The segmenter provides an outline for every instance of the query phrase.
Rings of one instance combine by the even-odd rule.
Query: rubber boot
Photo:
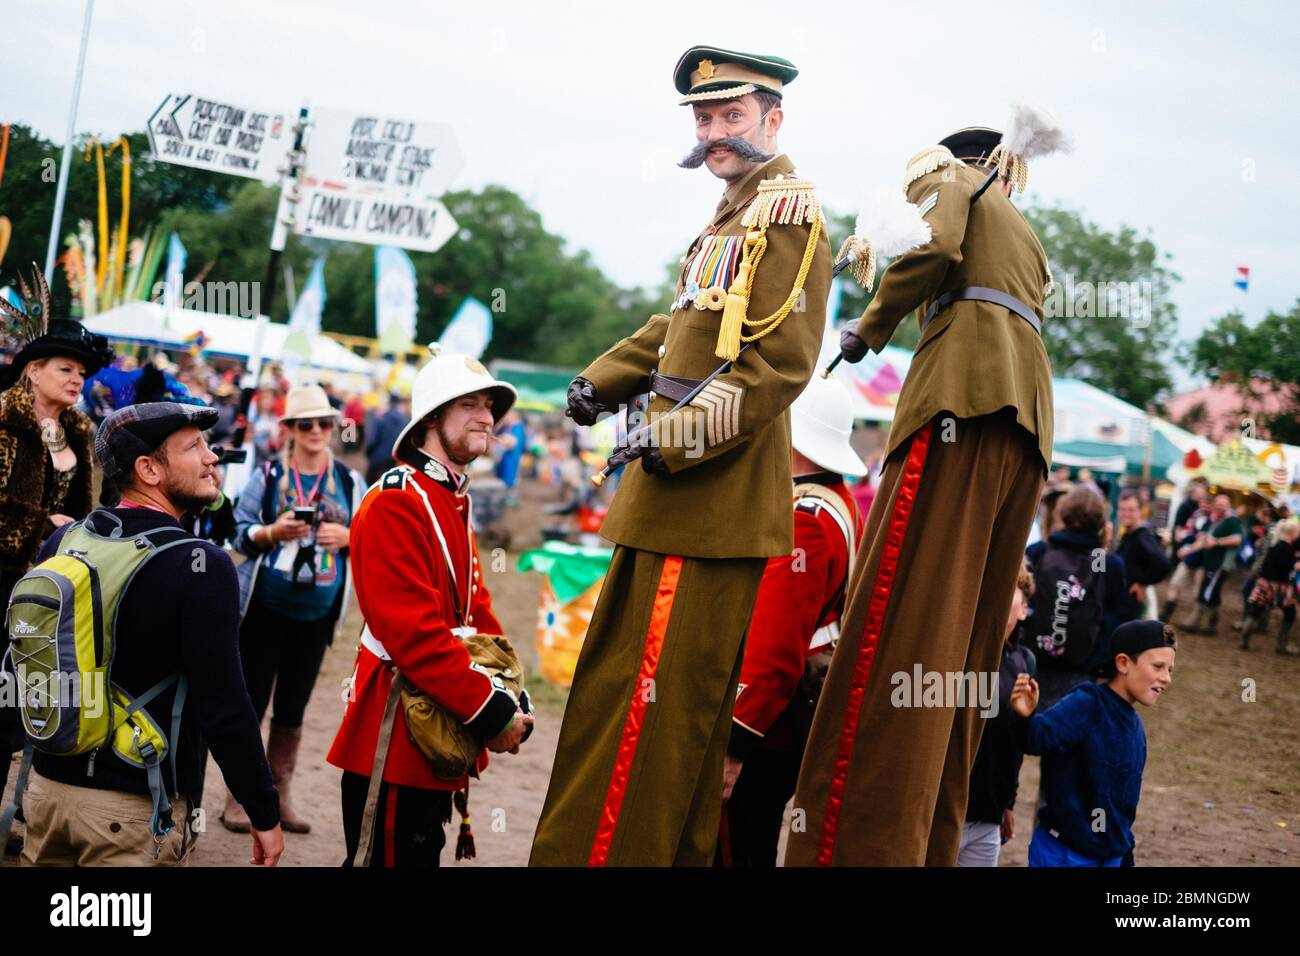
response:
[[[1184,626],[1183,629],[1192,633],[1204,633],[1204,629],[1203,624],[1207,608],[1198,602],[1195,606],[1194,613]]]
[[[249,833],[251,828],[251,821],[241,805],[228,790],[225,807],[220,817],[221,822],[228,830],[238,833]]]
[[[1282,621],[1277,635],[1276,654],[1290,656],[1295,655],[1296,652],[1289,647],[1288,638],[1294,621]]]
[[[1249,651],[1249,640],[1254,631],[1258,630],[1259,621],[1251,615],[1247,615],[1244,620],[1240,636],[1240,649]]]
[[[283,830],[293,833],[310,833],[311,824],[296,813],[291,801],[290,786],[302,737],[302,727],[291,729],[283,728],[272,722],[267,748],[267,756],[274,783],[279,793],[280,807],[280,823]]]

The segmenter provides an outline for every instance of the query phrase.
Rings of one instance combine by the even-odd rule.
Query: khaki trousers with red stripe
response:
[[[530,865],[584,866],[588,865],[707,866],[712,864],[720,817],[723,759],[729,736],[744,641],[765,564],[765,559],[699,559],[661,555],[620,546],[616,549],[578,661],[565,712],[547,796],[533,844]]]
[[[1043,464],[1033,436],[1007,411],[963,420],[941,413],[887,460],[851,582],[844,624],[813,723],[794,802],[785,865],[954,865],[965,815],[970,775],[983,727],[979,700],[944,698],[942,706],[896,706],[916,702],[911,692],[918,664],[923,675],[937,671],[946,686],[955,686],[949,675],[975,674],[975,685],[994,686],[1011,599],[1043,481]]]

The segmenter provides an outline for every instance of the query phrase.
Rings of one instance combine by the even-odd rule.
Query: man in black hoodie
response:
[[[189,811],[201,800],[201,731],[231,790],[253,820],[253,864],[275,866],[283,850],[278,796],[272,782],[258,723],[243,678],[238,651],[239,601],[235,570],[230,558],[217,546],[199,541],[161,551],[140,569],[120,601],[111,681],[134,698],[178,671],[188,682],[176,752],[172,756],[179,798],[172,808],[176,826],[157,840],[150,827],[154,807],[146,774],[109,753],[61,757],[36,751],[31,782],[24,798],[27,834],[23,865],[150,865],[186,863],[196,821]],[[128,535],[181,525],[182,516],[211,504],[221,494],[215,471],[217,456],[209,450],[202,432],[216,422],[215,409],[160,401],[129,406],[112,413],[99,428],[94,451],[106,477],[101,499]],[[171,716],[177,687],[173,685],[148,704],[148,712],[164,736],[171,739]],[[68,525],[50,537],[37,559],[42,561],[56,554]],[[95,512],[86,520],[111,523],[103,512]]]
[[[1168,553],[1152,529],[1141,519],[1141,496],[1136,490],[1129,489],[1119,495],[1117,514],[1121,536],[1116,552],[1123,560],[1129,587],[1123,596],[1122,621],[1136,620],[1144,617],[1155,618],[1154,601],[1149,599],[1148,589],[1153,588],[1167,577],[1173,568]]]

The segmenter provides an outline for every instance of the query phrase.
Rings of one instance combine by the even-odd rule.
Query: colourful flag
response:
[[[380,351],[386,354],[394,354],[407,351],[413,346],[416,332],[417,294],[415,269],[407,253],[399,248],[388,246],[377,246],[375,252],[376,308],[375,320]]]
[[[451,352],[468,355],[474,358],[480,358],[490,342],[493,330],[492,316],[490,310],[482,303],[471,297],[463,302],[444,330],[438,341],[443,347],[444,352]]]
[[[326,296],[323,268],[323,259],[319,258],[314,263],[312,270],[296,303],[288,325],[288,332],[284,345],[284,351],[293,353],[305,361],[310,361],[315,340],[320,331],[322,314]]]
[[[1238,277],[1234,282],[1235,286],[1244,292],[1248,290],[1249,274],[1249,267],[1242,266],[1238,266],[1236,270]]]
[[[164,313],[164,324],[166,328],[168,318],[173,311],[182,307],[184,284],[183,276],[187,258],[187,252],[177,233],[173,232],[170,236],[163,297]]]
[[[185,342],[192,357],[197,358],[205,350],[208,339],[202,330],[196,330],[185,337]]]

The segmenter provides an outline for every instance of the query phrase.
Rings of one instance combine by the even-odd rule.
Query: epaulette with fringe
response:
[[[903,186],[904,191],[917,179],[949,164],[964,166],[964,162],[956,158],[947,147],[936,145],[922,150],[913,156],[907,165]]]
[[[759,182],[756,199],[747,207],[741,221],[746,228],[763,228],[775,224],[811,224],[823,214],[814,184],[810,181],[791,177],[777,176],[776,178]]]
[[[736,361],[742,344],[755,341],[775,331],[782,324],[802,295],[824,224],[824,219],[813,182],[792,177],[779,176],[759,183],[756,197],[746,210],[741,221],[747,230],[740,260],[723,305],[715,355],[728,361]],[[800,267],[784,303],[768,316],[760,319],[750,319],[747,313],[754,278],[767,246],[767,231],[770,225],[806,224],[810,227]],[[754,330],[750,335],[745,333],[746,328]]]

